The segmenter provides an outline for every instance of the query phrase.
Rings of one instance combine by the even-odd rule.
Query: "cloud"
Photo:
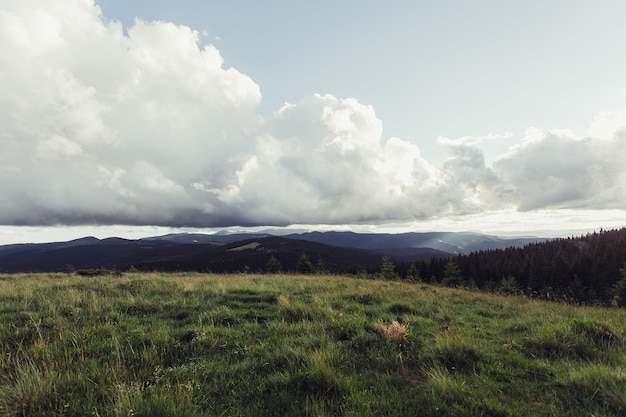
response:
[[[125,31],[120,23],[105,18],[96,4],[84,0],[50,1],[24,0],[4,2],[0,9],[0,190],[0,225],[115,224],[172,226],[285,225],[297,223],[351,224],[419,220],[514,209],[527,210],[568,207],[624,209],[626,174],[620,158],[626,150],[623,117],[602,115],[592,123],[589,131],[601,138],[580,139],[568,131],[529,130],[519,143],[488,167],[480,147],[492,140],[512,138],[510,134],[438,140],[452,156],[437,168],[424,159],[417,145],[399,138],[383,138],[383,123],[372,108],[354,99],[314,94],[281,108],[264,120],[259,116],[260,88],[252,79],[233,68],[226,68],[216,47],[201,44],[202,35],[188,27],[166,22],[137,21]]]
[[[620,110],[622,111],[602,112],[596,116],[588,128],[588,134],[593,138],[609,140],[613,138],[617,134],[624,131],[626,128],[626,110]]]
[[[411,216],[407,192],[415,187],[418,179],[423,187],[434,181],[437,174],[431,166],[421,158],[418,147],[396,138],[391,138],[384,145],[381,141],[382,123],[375,115],[372,107],[363,105],[352,99],[341,100],[329,95],[313,95],[294,105],[286,105],[267,121],[263,134],[258,138],[255,150],[238,174],[237,189],[244,209],[254,221],[279,224],[328,222],[333,223],[360,222],[399,216]]]
[[[437,143],[443,146],[447,146],[476,145],[486,142],[501,139],[508,139],[513,137],[513,133],[507,132],[505,133],[495,134],[491,134],[479,136],[466,136],[455,139],[451,139],[447,137],[441,136],[437,137]]]
[[[582,208],[607,209],[626,208],[625,192],[626,182],[626,168],[621,160],[626,151],[626,136],[623,132],[607,140],[592,138],[579,139],[567,131],[555,131],[545,132],[535,129],[530,129],[521,144],[495,162],[493,168],[495,173],[503,182],[503,192],[512,203],[522,211],[544,208]]]
[[[443,171],[446,177],[454,214],[467,214],[480,212],[505,206],[507,201],[501,190],[503,185],[498,177],[491,168],[486,166],[484,155],[476,146],[466,145],[464,141],[451,141],[448,146],[454,156],[443,162]]]
[[[74,223],[90,222],[155,223],[186,222],[202,213],[211,202],[195,201],[189,186],[191,182],[206,178],[219,187],[231,181],[237,166],[237,155],[254,145],[253,133],[259,122],[256,110],[261,100],[260,89],[250,78],[231,68],[225,69],[219,52],[212,45],[200,46],[198,33],[187,27],[165,22],[136,22],[125,35],[121,24],[104,19],[99,8],[88,1],[49,2],[32,1],[12,2],[0,10],[0,44],[2,49],[0,85],[1,165],[0,186],[11,201],[0,208],[0,222],[7,224]]]

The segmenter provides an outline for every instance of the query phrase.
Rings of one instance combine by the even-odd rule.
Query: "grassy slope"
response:
[[[566,306],[415,284],[362,280],[330,276],[292,276],[127,274],[123,277],[86,278],[64,275],[26,275],[0,276],[0,415],[189,416],[341,415],[506,416],[617,416],[626,414],[626,311]]]

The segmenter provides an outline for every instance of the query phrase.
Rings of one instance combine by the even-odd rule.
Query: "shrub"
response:
[[[120,271],[106,269],[104,268],[93,268],[91,269],[84,269],[76,271],[77,274],[81,276],[85,276],[90,277],[110,275],[118,277],[123,275]]]

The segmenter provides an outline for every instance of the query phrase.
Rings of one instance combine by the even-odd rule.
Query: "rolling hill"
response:
[[[262,271],[270,257],[274,256],[286,271],[294,271],[300,256],[305,253],[311,262],[323,264],[325,269],[342,273],[376,269],[380,264],[382,256],[387,255],[398,261],[428,260],[434,257],[444,257],[480,250],[519,246],[542,239],[506,239],[474,233],[415,233],[393,234],[364,234],[349,232],[309,232],[280,236],[276,236],[266,233],[212,234],[172,234],[133,240],[118,238],[98,239],[94,237],[87,237],[71,241],[39,244],[21,244],[0,246],[0,273],[65,271],[94,268],[125,270],[132,266],[141,270],[221,272]]]

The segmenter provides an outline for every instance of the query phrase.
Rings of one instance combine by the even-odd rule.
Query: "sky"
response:
[[[466,230],[502,234],[561,234],[626,226],[626,24],[626,2],[620,1],[419,1],[256,1],[0,0],[0,219],[0,244],[64,240],[89,235],[133,238],[180,231],[253,230],[244,228],[284,227],[327,230],[388,231]]]

